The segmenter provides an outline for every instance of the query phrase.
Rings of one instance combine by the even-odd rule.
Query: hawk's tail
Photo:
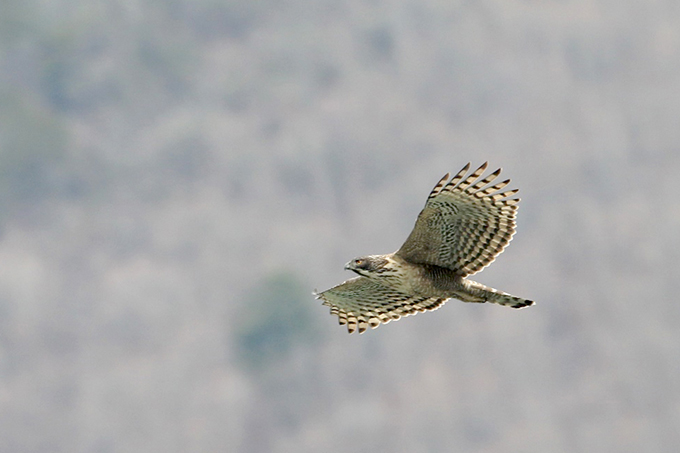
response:
[[[476,302],[480,303],[487,302],[511,307],[517,309],[533,305],[535,301],[522,298],[509,294],[470,280],[466,280],[465,283],[469,292],[462,301],[467,302]]]

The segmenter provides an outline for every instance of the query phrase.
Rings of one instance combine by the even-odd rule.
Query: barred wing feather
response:
[[[317,299],[323,300],[323,305],[329,306],[332,315],[337,315],[340,325],[347,325],[348,332],[352,333],[358,330],[361,334],[369,327],[374,328],[400,318],[422,312],[439,308],[447,299],[423,297],[406,294],[383,285],[371,279],[364,277],[356,277],[316,295]]]
[[[519,198],[512,198],[519,190],[502,191],[509,183],[510,179],[494,184],[502,169],[497,170],[482,179],[481,176],[489,164],[485,163],[468,175],[469,163],[448,182],[448,174],[439,181],[428,197],[425,207],[420,213],[413,230],[405,242],[396,254],[407,261],[414,263],[440,266],[453,270],[462,276],[474,274],[490,264],[495,258],[507,246],[515,232],[515,219]]]

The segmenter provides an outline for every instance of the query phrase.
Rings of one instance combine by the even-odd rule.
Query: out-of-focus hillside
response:
[[[680,164],[680,7],[674,0],[458,1],[429,0],[143,1],[7,0],[0,18],[0,452],[138,452],[161,451],[300,452],[365,451],[414,452],[671,452],[680,444],[680,307],[674,292],[680,268],[680,208],[675,181]],[[474,279],[539,303],[522,311],[450,301],[439,312],[419,315],[359,336],[349,336],[311,294],[350,277],[341,267],[356,255],[393,252],[406,237],[431,187],[444,173],[487,160],[503,169],[523,197],[514,241],[498,260]]]

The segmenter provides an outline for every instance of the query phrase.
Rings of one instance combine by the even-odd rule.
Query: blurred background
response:
[[[158,2],[137,0],[4,0],[0,17],[0,452],[672,452],[680,445],[680,306],[677,296],[680,254],[680,205],[676,180],[680,166],[680,5],[674,0],[173,0]],[[522,191],[517,234],[507,251],[474,280],[538,302],[522,311],[451,301],[442,308],[351,337],[312,295],[352,276],[342,266],[354,256],[395,251],[406,238],[431,188],[444,173],[489,160]]]

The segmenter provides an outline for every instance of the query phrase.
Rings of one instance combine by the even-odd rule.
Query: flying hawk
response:
[[[374,328],[405,316],[439,308],[450,298],[477,303],[489,302],[517,308],[533,305],[533,301],[511,295],[465,278],[487,267],[507,245],[515,232],[515,219],[519,198],[513,198],[518,189],[501,192],[509,183],[510,179],[492,185],[501,172],[501,168],[481,179],[489,163],[482,165],[468,176],[469,163],[450,180],[447,173],[434,187],[417,219],[413,230],[399,250],[391,254],[362,256],[351,261],[344,268],[360,275],[315,295],[329,308],[332,315],[337,315],[341,325],[347,325],[349,333],[362,333],[369,327]]]

